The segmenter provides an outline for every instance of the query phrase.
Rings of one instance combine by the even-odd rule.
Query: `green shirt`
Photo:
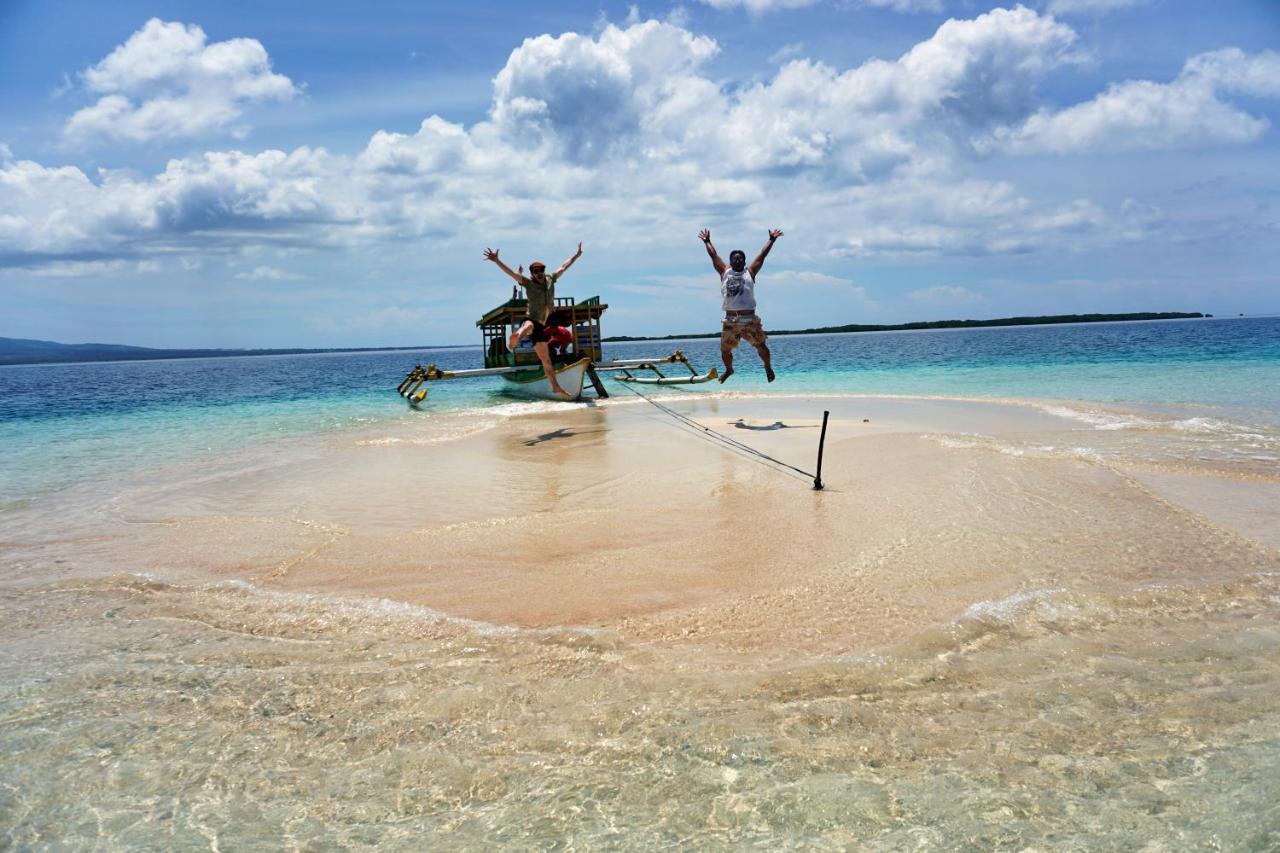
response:
[[[526,276],[522,276],[521,283],[525,290],[528,303],[528,317],[540,323],[546,323],[554,305],[554,289],[557,277],[554,273],[546,273],[544,284],[540,284]]]

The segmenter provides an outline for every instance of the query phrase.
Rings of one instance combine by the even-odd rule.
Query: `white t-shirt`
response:
[[[722,275],[723,310],[727,311],[754,310],[756,306],[756,301],[754,295],[754,287],[755,281],[748,268],[744,268],[741,272],[736,272],[729,266]]]

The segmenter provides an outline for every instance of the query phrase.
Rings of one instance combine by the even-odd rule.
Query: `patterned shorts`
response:
[[[732,349],[736,348],[740,340],[745,340],[753,346],[761,346],[767,341],[767,336],[763,329],[760,318],[756,315],[742,315],[731,317],[725,317],[722,327],[721,338],[721,344],[722,348]]]

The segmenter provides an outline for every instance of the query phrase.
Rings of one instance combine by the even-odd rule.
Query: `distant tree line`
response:
[[[6,338],[0,337],[0,365],[51,363],[149,360],[313,354],[324,353],[351,353],[456,348],[441,346],[307,349],[303,348],[240,349],[163,349],[99,343],[68,344],[39,340]]]
[[[439,346],[311,349],[297,348],[251,349],[161,349],[101,343],[68,344],[39,340],[0,337],[0,365],[15,364],[168,359],[328,353],[348,353],[457,348],[453,346]],[[890,325],[854,324],[794,330],[769,330],[770,335],[817,334],[1052,324],[1206,318],[1213,314],[1173,312],[1145,312],[1121,314],[1081,314],[1015,317],[985,320],[947,320]],[[719,332],[697,334],[635,337],[621,336],[603,338],[605,342],[718,338]]]
[[[1208,318],[1214,315],[1197,312],[1139,312],[1135,313],[1026,316],[980,320],[958,320],[924,321],[901,324],[851,324],[794,330],[769,330],[769,336],[788,335],[845,333],[987,327],[1154,320]],[[603,338],[605,342],[718,338],[720,332],[682,335],[650,336],[641,337],[621,336]]]

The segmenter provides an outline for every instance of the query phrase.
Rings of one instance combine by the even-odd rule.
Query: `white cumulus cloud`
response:
[[[1098,15],[1122,9],[1135,7],[1150,4],[1154,0],[1051,0],[1047,10],[1053,14],[1075,14]]]
[[[305,276],[287,271],[276,267],[261,265],[250,271],[237,273],[234,278],[244,280],[262,280],[289,281],[304,280]]]
[[[701,0],[705,4],[717,9],[733,9],[742,8],[752,14],[757,14],[801,8],[817,4],[821,0]],[[856,0],[859,6],[889,9],[898,12],[908,13],[925,11],[938,12],[943,10],[942,0]]]
[[[797,57],[750,86],[720,80],[707,67],[721,45],[668,20],[603,26],[597,33],[534,37],[515,47],[495,78],[490,115],[470,127],[433,114],[409,132],[377,129],[352,156],[303,146],[291,151],[211,151],[170,161],[156,174],[43,165],[0,150],[0,267],[38,268],[49,264],[167,256],[198,264],[200,256],[259,248],[370,246],[394,240],[484,240],[532,234],[637,252],[692,236],[702,224],[716,232],[763,235],[768,226],[787,230],[787,247],[820,259],[881,255],[937,256],[1011,254],[1124,240],[1143,225],[1126,212],[1116,221],[1090,199],[1038,201],[1009,180],[976,176],[999,174],[989,161],[1013,151],[1108,150],[1144,145],[1149,137],[1182,146],[1206,137],[1220,143],[1254,139],[1267,125],[1226,102],[1233,93],[1266,97],[1277,93],[1276,54],[1224,50],[1192,57],[1174,83],[1126,82],[1085,103],[1047,109],[1037,89],[1044,77],[1075,62],[1077,34],[1060,21],[1021,6],[948,22],[897,58],[872,60],[844,69]],[[152,70],[103,60],[99,84],[143,92],[151,81],[173,80],[161,50]],[[1154,89],[1160,109],[1129,110],[1136,89]],[[1222,123],[1203,125],[1214,110],[1174,108],[1208,103],[1226,114]],[[178,25],[193,46],[205,44],[204,35]],[[686,223],[686,236],[676,239],[672,223]]]
[[[984,297],[980,294],[961,286],[939,285],[911,291],[906,295],[914,302],[925,305],[952,305],[971,304],[982,301]]]
[[[989,146],[1024,152],[1070,153],[1103,150],[1151,149],[1245,143],[1258,139],[1270,127],[1267,118],[1249,113],[1223,99],[1227,95],[1236,94],[1259,97],[1280,97],[1280,52],[1266,51],[1251,55],[1237,48],[1227,48],[1189,58],[1178,77],[1167,84],[1143,80],[1114,84],[1092,100],[1057,111],[1040,111],[1016,127],[997,129]]]
[[[513,52],[496,78],[492,119],[500,133],[513,145],[549,144],[570,160],[594,163],[631,146],[643,130],[653,134],[695,119],[703,102],[717,94],[718,87],[695,71],[720,50],[714,40],[669,23],[650,20],[622,28],[610,24],[595,38],[574,33],[528,39]]]
[[[747,89],[725,107],[714,139],[723,142],[728,161],[746,169],[824,168],[860,180],[875,180],[909,163],[928,168],[940,158],[949,160],[956,147],[968,148],[970,136],[1033,113],[1035,87],[1048,71],[1069,61],[1075,34],[1070,28],[1022,6],[1012,10],[997,9],[972,20],[947,20],[933,36],[894,61],[872,60],[843,72],[820,63],[800,59],[783,66],[773,80]],[[705,113],[704,125],[716,117]]]
[[[300,91],[288,77],[273,72],[267,51],[257,39],[237,38],[210,44],[200,26],[151,19],[100,62],[80,74],[86,89],[101,96],[95,103],[74,113],[63,127],[64,138],[75,143],[102,139],[141,141],[229,132],[241,136],[247,129],[238,123],[246,106],[260,101],[287,100]]]
[[[255,155],[238,152],[210,152],[200,156],[170,161],[164,171],[148,180],[123,171],[102,171],[95,181],[75,166],[47,167],[26,159],[0,164],[0,224],[0,256],[0,266],[25,265],[58,258],[90,260],[106,256],[125,257],[147,251],[166,252],[185,240],[207,250],[250,243],[328,242],[335,235],[330,227],[355,222],[358,212],[342,195],[346,184],[337,162],[321,149],[300,148],[290,153],[268,150]]]
[[[865,6],[890,9],[897,12],[907,13],[922,12],[943,12],[942,0],[860,0],[860,4]]]
[[[732,9],[741,8],[751,13],[756,14],[789,9],[795,9],[813,5],[820,0],[702,0],[705,4],[717,9]]]
[[[314,323],[316,328],[326,331],[373,331],[385,329],[410,329],[420,327],[430,319],[430,312],[424,308],[393,305],[360,314],[338,318],[319,318]]]

